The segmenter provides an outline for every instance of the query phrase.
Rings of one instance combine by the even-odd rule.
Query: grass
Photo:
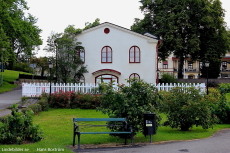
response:
[[[12,83],[14,82],[14,81],[18,79],[20,73],[21,74],[29,74],[29,73],[17,71],[9,70],[4,70],[4,72],[2,72],[3,78],[3,86],[0,86],[0,93],[1,93],[5,92],[10,91],[14,88],[18,86]]]
[[[100,118],[109,117],[106,115],[101,113],[94,110],[70,109],[52,109],[46,112],[42,112],[38,115],[33,118],[35,124],[39,124],[39,125],[42,130],[44,134],[44,138],[42,141],[35,143],[19,145],[1,145],[0,149],[1,148],[19,148],[24,150],[29,148],[29,152],[34,152],[32,153],[41,152],[37,149],[47,149],[42,151],[44,153],[49,152],[48,148],[55,148],[60,150],[65,153],[70,153],[72,152],[70,148],[72,144],[73,136],[73,127],[72,118],[79,117],[96,117]],[[153,135],[153,142],[158,142],[176,140],[186,140],[207,138],[215,133],[219,130],[227,128],[230,128],[230,125],[222,124],[224,125],[215,125],[213,129],[204,130],[200,127],[195,127],[188,131],[180,131],[176,129],[172,129],[169,127],[164,127],[162,126],[158,128],[156,135]],[[81,144],[101,144],[114,143],[121,144],[124,142],[121,138],[112,137],[106,134],[97,135],[82,135],[81,140]],[[149,136],[145,137],[140,132],[135,136],[134,143],[149,143]]]

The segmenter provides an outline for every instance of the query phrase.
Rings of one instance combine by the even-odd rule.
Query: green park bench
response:
[[[73,128],[73,146],[75,146],[75,138],[77,134],[78,136],[78,149],[80,149],[80,135],[83,134],[120,134],[129,135],[131,136],[132,146],[134,145],[133,138],[133,134],[132,127],[130,126],[128,126],[128,124],[126,120],[126,118],[73,118],[74,127]],[[78,128],[82,126],[91,127],[97,127],[104,126],[108,127],[121,126],[124,130],[122,131],[109,131],[101,132],[101,128],[99,131],[95,130],[99,128],[94,128],[92,129],[97,131],[93,132],[86,132],[80,131],[80,128]],[[102,123],[99,121],[104,121],[110,123],[108,124],[98,125],[98,123]],[[80,122],[89,122],[90,124],[88,124],[80,125]],[[127,140],[125,136],[125,145]],[[93,122],[95,122],[95,124],[91,124]]]

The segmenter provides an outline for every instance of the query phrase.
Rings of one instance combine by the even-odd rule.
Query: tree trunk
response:
[[[183,73],[184,59],[184,58],[182,55],[179,59],[178,72],[178,79],[183,79],[184,74]]]

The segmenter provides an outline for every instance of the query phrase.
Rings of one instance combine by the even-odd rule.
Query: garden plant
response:
[[[214,113],[213,113],[211,105],[214,103],[216,103],[217,99],[211,97],[206,95],[205,93],[200,93],[202,92],[198,89],[193,88],[195,87],[185,88],[180,87],[176,87],[174,88],[168,92],[161,92],[163,93],[164,101],[164,111],[167,115],[167,121],[163,124],[169,126],[173,128],[178,128],[183,131],[187,131],[195,125],[196,126],[201,126],[204,128],[202,129],[207,129],[214,126],[213,125],[218,122],[217,117]]]
[[[13,143],[21,144],[25,141],[29,141],[34,142],[40,141],[43,138],[42,133],[39,128],[38,125],[33,125],[32,120],[32,116],[33,112],[30,110],[24,112],[24,114],[18,111],[18,106],[15,104],[14,104],[11,109],[12,109],[11,115],[7,116],[4,121],[0,122],[0,143],[5,144],[15,144]]]
[[[138,81],[134,79],[130,79],[132,80],[128,80],[129,86],[126,86],[122,84],[117,86],[119,87],[119,91],[115,91],[112,86],[112,84],[109,84],[106,91],[102,95],[100,103],[100,107],[97,109],[99,110],[106,114],[110,117],[119,118],[126,118],[128,123],[133,126],[132,127],[135,134],[136,133],[140,131],[143,132],[143,123],[144,125],[143,116],[146,113],[156,113],[157,115],[157,122],[159,125],[160,118],[159,113],[159,109],[161,105],[160,95],[158,94],[157,89],[157,88],[148,83],[147,83],[143,81]],[[111,129],[114,130],[120,130],[118,129]]]

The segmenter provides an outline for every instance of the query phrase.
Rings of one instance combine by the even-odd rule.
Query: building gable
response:
[[[158,42],[158,41],[157,37],[152,34],[147,32],[143,34],[138,33],[130,30],[126,28],[107,22],[105,22],[97,26],[93,27],[89,29],[84,30],[82,33],[83,35],[88,33],[99,29],[103,30],[103,32],[109,34],[110,32],[110,28],[115,29],[124,33],[129,34],[134,36],[139,37],[146,40],[151,43],[152,42],[156,42],[154,43]]]

